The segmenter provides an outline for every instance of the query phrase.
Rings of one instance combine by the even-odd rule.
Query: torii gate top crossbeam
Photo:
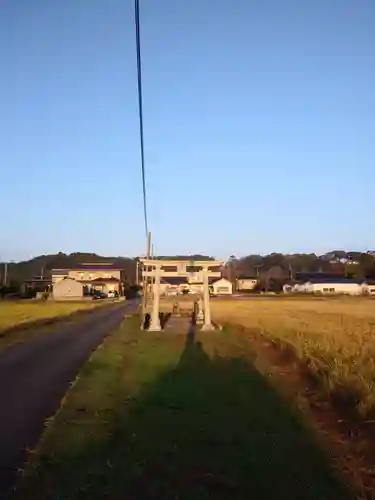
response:
[[[224,265],[224,261],[218,260],[175,260],[153,259],[139,259],[142,264],[146,266],[155,267],[170,267],[174,266],[178,267],[182,266],[207,268],[214,267],[220,267]]]

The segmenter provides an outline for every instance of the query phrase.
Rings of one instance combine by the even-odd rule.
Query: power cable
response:
[[[140,136],[141,158],[142,183],[143,195],[144,226],[145,228],[146,238],[148,238],[148,220],[147,203],[146,180],[145,171],[144,148],[143,116],[142,84],[141,52],[140,39],[140,27],[139,4],[139,0],[135,0],[135,14],[136,36],[137,62],[138,90],[138,104],[139,120]]]

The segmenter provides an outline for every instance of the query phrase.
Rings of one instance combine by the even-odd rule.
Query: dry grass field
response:
[[[300,298],[256,298],[245,300],[224,300],[212,301],[213,319],[222,324],[240,325],[258,332],[268,339],[291,347],[299,359],[308,364],[309,368],[319,377],[328,392],[356,410],[363,417],[369,419],[375,415],[375,301],[368,298]]]
[[[56,317],[61,317],[82,309],[86,309],[98,306],[99,301],[81,302],[64,302],[58,303],[42,301],[4,301],[0,303],[0,331],[25,323]]]

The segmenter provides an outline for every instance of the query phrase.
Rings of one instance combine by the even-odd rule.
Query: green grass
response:
[[[249,345],[235,332],[209,332],[190,342],[182,335],[136,331],[140,320],[133,318],[125,322],[92,357],[83,370],[77,382],[68,394],[61,409],[47,430],[27,469],[23,481],[13,499],[63,500],[106,499],[176,500],[235,499],[346,499],[348,494],[335,476],[325,455],[317,446],[296,410],[291,410],[253,366]]]
[[[103,305],[105,303],[100,301],[80,302],[60,302],[40,301],[26,300],[24,301],[0,301],[0,350],[16,343],[27,341],[38,336],[41,332],[42,323],[62,319],[78,311],[87,310]]]

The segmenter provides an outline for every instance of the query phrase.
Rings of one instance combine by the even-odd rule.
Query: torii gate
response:
[[[148,259],[139,259],[142,264],[142,280],[144,284],[148,282],[147,278],[151,277],[154,278],[152,312],[149,330],[154,331],[161,331],[159,312],[160,308],[160,283],[162,277],[189,277],[192,273],[186,270],[187,267],[191,267],[198,268],[202,274],[203,288],[204,318],[204,323],[201,330],[211,330],[214,328],[211,322],[209,283],[209,277],[221,278],[221,271],[209,270],[213,267],[222,267],[225,261],[217,260],[178,260]],[[147,293],[144,285],[144,294]],[[176,268],[172,272],[170,268]],[[167,270],[163,269],[166,267],[170,269]]]

